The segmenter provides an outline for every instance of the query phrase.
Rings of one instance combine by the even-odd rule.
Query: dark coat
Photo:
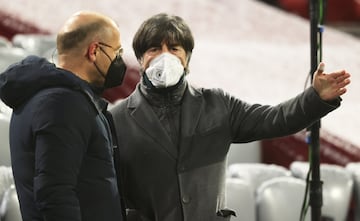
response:
[[[169,136],[163,128],[153,110],[137,87],[134,93],[110,110],[114,118],[119,145],[123,183],[127,207],[131,208],[128,219],[135,213],[143,217],[142,220],[161,221],[210,221],[229,220],[230,218],[217,215],[225,207],[224,189],[226,157],[231,143],[240,143],[287,135],[298,131],[308,126],[313,122],[339,106],[339,100],[333,105],[322,101],[313,88],[308,89],[297,97],[293,99],[273,107],[269,106],[251,105],[233,97],[219,89],[196,89],[189,86],[184,95],[181,111],[179,147],[173,144]]]
[[[122,221],[121,209],[112,155],[113,147],[108,124],[103,113],[107,105],[99,96],[94,93],[90,85],[73,74],[65,70],[57,68],[52,64],[43,59],[31,56],[12,66],[0,75],[0,98],[13,109],[10,127],[10,142],[12,167],[22,215],[24,221],[36,220],[67,221]]]

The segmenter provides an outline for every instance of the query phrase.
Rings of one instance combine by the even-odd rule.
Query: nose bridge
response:
[[[162,44],[162,45],[161,49],[162,53],[166,52],[170,53],[169,48],[167,45],[168,44]]]

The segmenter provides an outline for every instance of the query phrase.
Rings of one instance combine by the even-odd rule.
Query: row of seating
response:
[[[278,165],[271,165],[259,163],[245,163],[233,164],[229,166],[228,171],[226,184],[227,204],[228,208],[235,209],[237,216],[231,220],[262,221],[291,221],[300,220],[301,213],[304,201],[307,185],[306,178],[309,168],[308,162],[293,162],[289,169]],[[348,221],[348,214],[354,196],[355,203],[355,220],[360,221],[360,163],[351,162],[345,167],[329,164],[321,164],[320,169],[321,179],[323,182],[323,204],[321,208],[322,220],[335,221]],[[304,221],[310,221],[310,209],[308,209]],[[310,196],[307,195],[307,201]]]
[[[7,106],[0,100],[0,165],[9,166],[11,165],[10,158],[9,135],[9,128],[11,115],[12,109]]]
[[[233,164],[229,166],[226,182],[226,204],[228,208],[235,210],[237,216],[230,219],[233,221],[291,221],[300,220],[301,210],[305,195],[307,170],[308,172],[308,162],[293,162],[289,169],[276,165],[271,165],[259,163],[245,163]],[[348,221],[347,216],[354,191],[356,217],[356,221],[360,221],[360,197],[359,193],[360,187],[360,163],[350,163],[345,167],[327,164],[320,164],[321,180],[324,182],[323,187],[323,193],[322,220],[335,221]],[[12,175],[11,167],[5,166],[0,166],[0,221],[21,221],[19,205]],[[305,221],[310,221],[310,211],[305,216]]]
[[[11,41],[4,37],[0,36],[0,74],[10,65],[21,60],[29,55],[36,55],[44,57],[56,63],[57,59],[56,50],[56,39],[55,35],[31,34],[16,34]]]
[[[5,166],[0,166],[0,221],[22,221],[19,204],[15,186],[14,187],[14,182],[12,174],[12,170],[11,167]]]
[[[257,163],[242,163],[229,165],[227,177],[227,196],[228,207],[236,210],[237,216],[233,220],[260,221],[265,220],[270,221],[275,220],[279,221],[284,220],[299,220],[302,202],[304,195],[306,184],[305,180],[308,169],[307,163],[301,162],[293,162],[289,169],[276,165],[272,165]],[[322,212],[324,217],[329,217],[334,221],[345,221],[349,208],[349,204],[352,196],[355,196],[356,213],[356,221],[360,221],[360,163],[349,163],[346,167],[324,164],[321,165],[321,177],[324,182],[323,189],[323,203]],[[0,101],[0,165],[11,166],[8,137],[11,110]],[[14,186],[9,191],[8,197],[14,196]],[[2,182],[0,177],[0,198],[5,189],[1,189]],[[310,220],[308,215],[306,220]]]

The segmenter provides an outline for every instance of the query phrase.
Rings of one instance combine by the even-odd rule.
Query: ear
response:
[[[138,57],[140,58],[137,58],[138,63],[141,65],[142,65],[144,60],[143,57]]]
[[[144,60],[143,56],[137,59],[137,60],[139,64],[140,68],[141,73],[142,72],[145,71],[144,64]]]
[[[187,66],[188,66],[191,58],[192,52],[187,52],[186,59]]]
[[[186,58],[187,62],[186,60],[185,74],[185,75],[189,74],[190,70],[189,69],[189,64],[192,53],[193,52],[188,52]]]
[[[96,60],[96,55],[98,51],[98,44],[96,42],[92,42],[88,47],[87,54],[88,59],[93,62],[94,61]]]

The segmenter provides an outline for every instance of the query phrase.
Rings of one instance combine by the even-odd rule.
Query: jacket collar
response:
[[[170,106],[177,105],[181,103],[184,93],[187,87],[187,82],[182,77],[182,79],[177,85],[167,88],[163,88],[159,89],[154,87],[150,87],[146,84],[144,79],[146,75],[144,75],[141,80],[139,86],[139,88],[141,92],[145,97],[151,105],[159,107]]]
[[[138,125],[144,129],[153,139],[163,147],[165,151],[169,153],[174,159],[178,159],[178,148],[174,146],[170,138],[161,124],[159,120],[149,104],[141,93],[138,85],[134,93],[129,97],[128,106],[131,115]],[[189,85],[185,91],[184,96],[181,107],[181,130],[180,145],[182,145],[183,140],[191,139],[192,134],[194,134],[197,125],[200,117],[202,106],[201,92]]]

